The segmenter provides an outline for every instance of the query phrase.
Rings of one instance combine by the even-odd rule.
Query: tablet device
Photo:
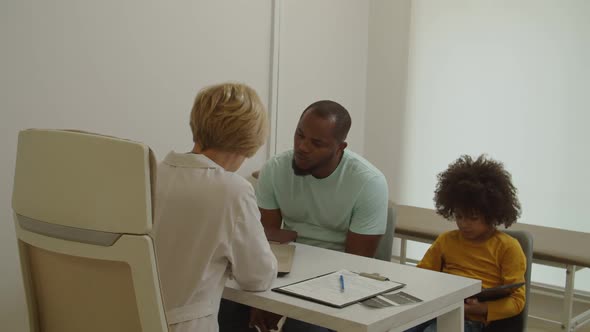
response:
[[[526,284],[523,282],[518,283],[507,284],[496,287],[490,288],[483,288],[482,291],[474,296],[480,301],[488,301],[497,299],[508,296],[517,289]]]

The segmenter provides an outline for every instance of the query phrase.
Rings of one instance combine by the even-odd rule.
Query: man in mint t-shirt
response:
[[[351,120],[347,110],[338,103],[326,100],[315,102],[305,109],[298,123],[294,139],[294,149],[275,156],[268,161],[261,170],[256,189],[256,195],[261,214],[261,220],[265,228],[282,228],[297,231],[298,235],[297,242],[369,257],[374,257],[381,235],[385,233],[388,201],[388,189],[386,179],[380,171],[359,155],[347,150],[346,137],[351,125]],[[253,310],[249,321],[264,331],[274,328],[280,316]],[[283,332],[308,331],[330,331],[327,329],[292,319],[287,319],[283,327]],[[220,331],[229,331],[220,319]],[[229,303],[223,303],[220,316]],[[238,315],[232,312],[235,322]]]
[[[344,107],[332,101],[319,101],[309,106],[303,113],[298,124],[294,139],[294,149],[275,156],[268,161],[261,170],[256,190],[258,205],[261,211],[263,225],[268,228],[282,228],[298,231],[298,242],[370,257],[374,256],[380,237],[385,231],[386,227],[388,192],[386,179],[380,171],[359,155],[345,149],[347,145],[345,141],[351,122],[350,117]]]

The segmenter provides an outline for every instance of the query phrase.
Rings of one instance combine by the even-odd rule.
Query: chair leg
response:
[[[406,264],[407,252],[407,240],[404,238],[401,239],[400,254],[400,264]]]
[[[573,306],[574,286],[576,266],[572,265],[566,265],[566,281],[564,299],[564,305],[562,315],[562,330],[569,332],[571,332],[574,330],[571,325],[571,321]]]

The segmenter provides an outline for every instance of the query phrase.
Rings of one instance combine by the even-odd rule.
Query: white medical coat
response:
[[[245,291],[264,291],[270,287],[277,273],[277,262],[265,237],[253,189],[250,183],[237,174],[227,171],[202,154],[183,154],[170,152],[159,166],[156,181],[154,236],[158,267],[167,318],[171,331],[218,331],[217,316],[224,286],[230,273]]]

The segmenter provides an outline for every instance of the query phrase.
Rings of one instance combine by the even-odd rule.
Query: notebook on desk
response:
[[[288,274],[291,270],[295,251],[295,246],[288,243],[295,241],[298,232],[288,230],[278,229],[269,229],[265,228],[264,231],[271,248],[278,262],[278,277]]]
[[[278,277],[288,274],[291,270],[293,262],[295,250],[295,245],[289,244],[282,244],[270,243],[271,249],[277,260],[278,266]]]

